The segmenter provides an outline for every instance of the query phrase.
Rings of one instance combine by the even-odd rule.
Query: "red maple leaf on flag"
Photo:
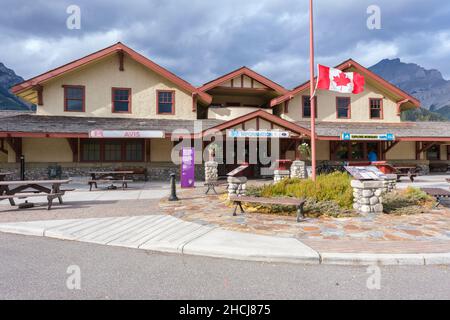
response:
[[[337,86],[346,86],[352,81],[344,74],[346,73],[340,73],[338,78],[338,76],[335,76],[333,79],[334,83],[335,82]]]

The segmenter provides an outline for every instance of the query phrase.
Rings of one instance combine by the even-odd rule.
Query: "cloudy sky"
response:
[[[0,61],[23,77],[28,78],[115,43],[121,41],[195,85],[199,85],[230,71],[245,65],[290,88],[306,80],[308,76],[308,0],[300,0],[110,0],[106,1],[82,0],[1,0],[0,23]],[[316,46],[316,62],[333,66],[350,57],[369,67],[384,58],[400,57],[403,61],[417,63],[427,68],[435,68],[441,71],[446,78],[450,80],[450,2],[441,0],[315,0]],[[73,4],[81,8],[81,30],[70,30],[66,27],[67,7]],[[381,30],[369,30],[365,24],[369,16],[366,11],[369,5],[378,5],[381,10]]]

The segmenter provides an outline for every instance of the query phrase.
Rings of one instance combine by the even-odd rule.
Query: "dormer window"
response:
[[[157,113],[160,114],[174,114],[175,112],[174,104],[175,100],[175,91],[157,91]]]
[[[112,112],[115,113],[131,113],[131,89],[129,88],[112,88]]]
[[[337,119],[350,119],[351,117],[351,101],[350,97],[337,97],[336,100],[336,110],[337,116],[336,114]]]
[[[85,87],[76,85],[64,85],[64,112],[85,112]]]
[[[369,98],[370,112],[370,118],[373,119],[383,119],[383,100],[380,98],[371,98],[370,100]]]

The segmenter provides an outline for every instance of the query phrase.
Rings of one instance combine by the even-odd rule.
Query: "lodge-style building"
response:
[[[180,166],[172,164],[171,152],[175,142],[171,140],[173,130],[182,128],[194,133],[194,121],[202,120],[202,132],[196,132],[192,137],[200,138],[207,129],[215,129],[223,132],[226,138],[228,130],[281,131],[289,132],[289,136],[281,141],[280,148],[281,159],[293,159],[301,157],[298,151],[299,144],[310,139],[310,115],[309,82],[289,90],[244,66],[197,88],[123,44],[118,43],[109,47],[23,82],[12,88],[13,93],[25,100],[38,106],[35,114],[0,113],[0,169],[17,169],[21,154],[25,157],[28,171],[45,176],[48,165],[59,164],[68,175],[82,174],[94,168],[147,167],[154,179],[165,178],[167,172]],[[401,122],[401,111],[420,107],[419,101],[350,59],[337,66],[340,70],[358,72],[366,78],[365,92],[355,95],[317,91],[317,155],[320,162],[330,163],[367,161],[369,152],[376,152],[378,159],[396,163],[415,164],[444,171],[450,164],[450,123]],[[394,141],[358,139],[357,135],[387,135],[395,136]],[[343,141],[343,133],[357,138]],[[231,169],[223,165],[222,171]]]

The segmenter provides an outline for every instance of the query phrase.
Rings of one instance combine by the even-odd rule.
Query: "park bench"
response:
[[[122,185],[122,189],[125,190],[127,187],[128,189],[128,183],[134,182],[132,181],[134,180],[114,179],[97,179],[95,180],[89,180],[88,183],[90,188],[89,191],[93,191],[92,190],[93,185],[96,189],[98,188],[98,184],[112,184],[107,188],[110,189],[116,189],[114,185],[116,183],[117,185],[117,183]]]
[[[46,196],[47,198],[47,209],[49,210],[52,208],[53,200],[57,198],[59,199],[60,204],[63,204],[62,198],[61,198],[64,194],[64,192],[49,194],[40,192],[38,193],[35,192],[31,193],[19,193],[12,195],[4,195],[0,196],[0,200],[4,200],[9,199],[7,200],[20,199],[24,199],[32,197],[39,197]],[[19,204],[19,208],[21,207]]]
[[[295,207],[297,210],[297,222],[301,222],[304,217],[304,205],[306,201],[305,199],[287,198],[265,198],[261,197],[239,196],[231,196],[229,200],[232,201],[235,206],[234,209],[233,216],[236,216],[236,211],[239,206],[241,213],[245,213],[241,203],[248,203],[268,205],[272,205],[291,206]]]
[[[435,198],[437,202],[434,208],[436,208],[440,205],[444,203],[442,202],[446,199],[450,199],[450,192],[446,190],[438,188],[421,188],[422,191]]]
[[[127,175],[141,175],[144,177],[144,181],[148,182],[148,172],[147,168],[143,167],[120,167],[113,170],[116,172],[132,172]]]
[[[223,185],[227,185],[227,182],[225,181],[209,181],[211,182],[206,182],[205,181],[204,186],[208,188],[207,189],[205,193],[207,195],[211,189],[216,195],[218,194],[215,188]]]
[[[116,183],[121,184],[123,189],[128,188],[128,184],[134,181],[127,179],[127,175],[133,174],[133,171],[106,171],[104,172],[90,172],[91,178],[88,182],[90,188],[89,191],[93,191],[92,190],[93,185],[97,189],[99,184],[106,184],[106,183],[110,184],[108,187],[109,190],[113,190],[118,189],[113,185]]]
[[[394,166],[387,164],[386,167],[388,167],[392,169],[392,173],[397,175],[397,181],[399,182],[402,176],[403,177],[407,177],[412,181],[410,182],[414,182],[414,179],[418,176],[417,167],[415,166]]]

